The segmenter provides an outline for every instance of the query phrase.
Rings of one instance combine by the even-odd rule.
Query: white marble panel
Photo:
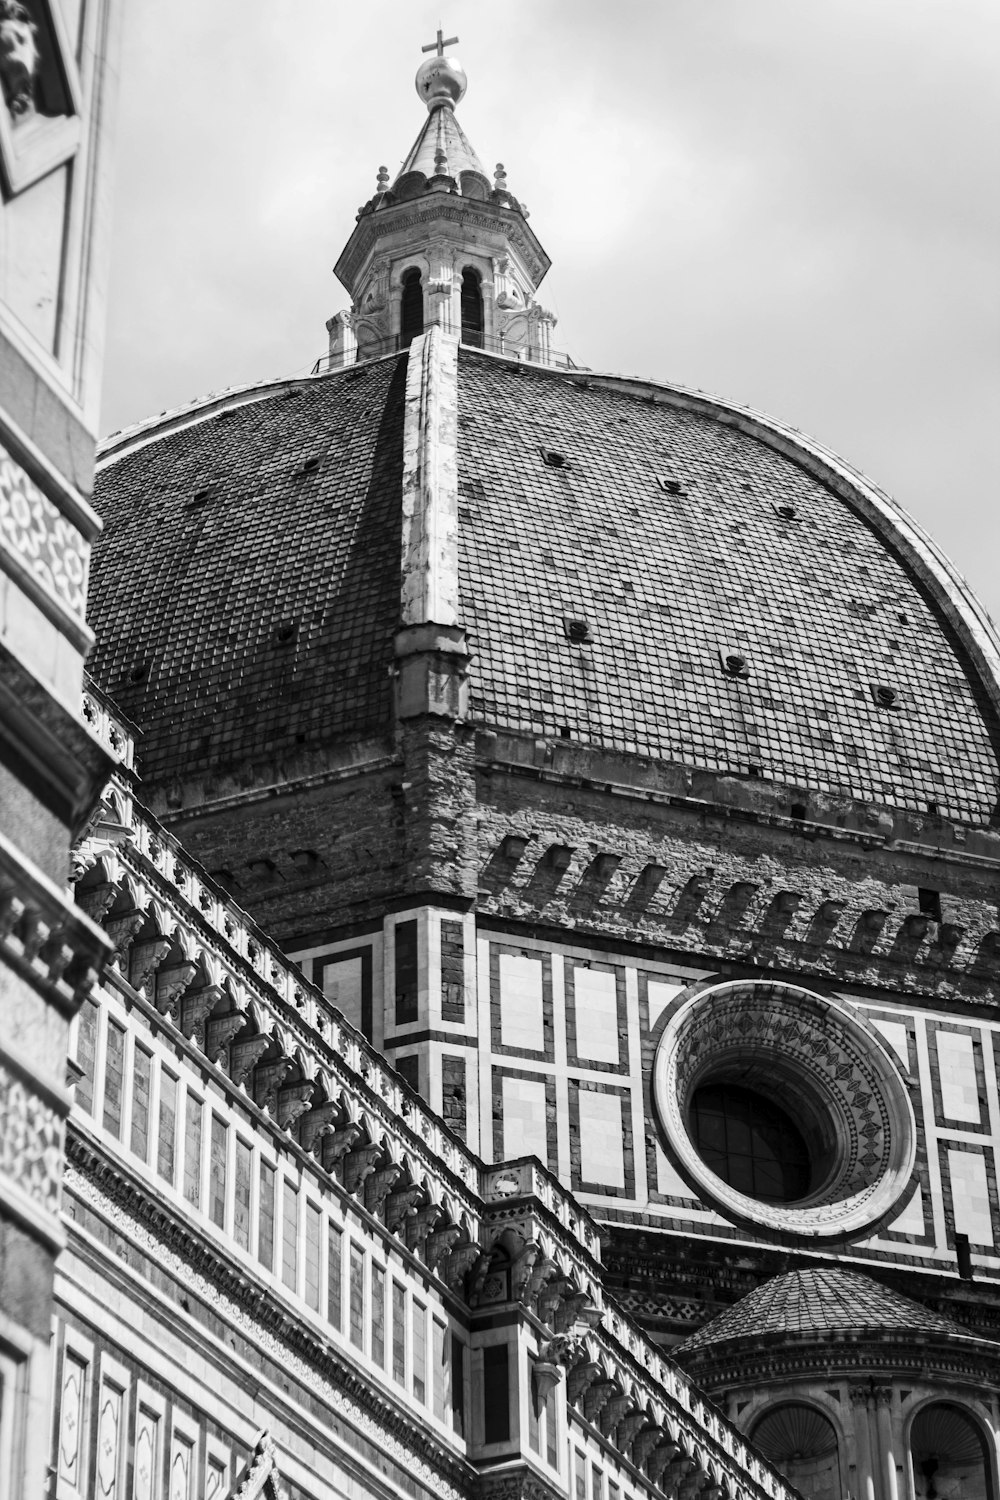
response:
[[[499,973],[502,1045],[540,1051],[544,1050],[543,966],[541,959],[515,954],[500,954]]]
[[[949,1150],[947,1154],[952,1193],[955,1231],[967,1235],[972,1244],[992,1245],[994,1239],[985,1159],[977,1152]]]
[[[573,967],[573,986],[576,1029],[576,1051],[580,1059],[618,1064],[620,1060],[617,1009],[617,987],[615,973],[602,970]]]
[[[980,1108],[972,1037],[965,1034],[939,1030],[935,1033],[940,1079],[942,1112],[947,1119],[980,1123]]]
[[[647,999],[649,1015],[649,1029],[653,1029],[665,1009],[684,987],[680,984],[672,983],[649,979],[647,983]]]
[[[547,1162],[546,1103],[545,1083],[543,1079],[533,1080],[504,1077],[502,1094],[503,1106],[503,1155],[506,1160],[534,1154],[543,1162]]]
[[[598,1092],[580,1088],[578,1095],[580,1138],[580,1174],[584,1182],[619,1188],[625,1187],[624,1146],[622,1116],[622,1095]]]

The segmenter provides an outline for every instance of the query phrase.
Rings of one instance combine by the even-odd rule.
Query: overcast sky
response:
[[[393,175],[425,118],[412,77],[441,17],[471,80],[458,116],[488,170],[500,160],[554,264],[538,298],[559,316],[554,343],[591,367],[671,380],[758,407],[818,438],[890,491],[930,530],[1000,620],[996,475],[1000,377],[998,150],[1000,126],[1000,9],[995,0],[512,0],[433,0],[128,0],[120,108],[119,159],[104,417],[105,432],[226,385],[307,371],[325,346],[324,320],[350,300],[330,271],[383,162]]]

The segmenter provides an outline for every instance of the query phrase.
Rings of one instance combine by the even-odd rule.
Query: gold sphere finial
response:
[[[425,102],[430,112],[441,107],[454,108],[464,95],[467,87],[467,77],[458,57],[445,55],[445,48],[458,43],[458,37],[445,39],[439,28],[436,40],[422,48],[422,52],[435,54],[424,60],[418,69],[415,82],[417,92]]]

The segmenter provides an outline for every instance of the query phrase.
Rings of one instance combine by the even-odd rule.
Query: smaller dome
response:
[[[837,1268],[813,1268],[788,1273],[771,1279],[701,1328],[671,1352],[684,1365],[688,1355],[745,1342],[776,1338],[823,1341],[833,1335],[863,1337],[887,1332],[968,1338],[967,1330],[918,1303],[862,1275]]]
[[[464,95],[467,88],[467,76],[459,59],[453,56],[435,55],[424,60],[417,71],[415,82],[416,90],[430,111],[443,107],[454,108]]]

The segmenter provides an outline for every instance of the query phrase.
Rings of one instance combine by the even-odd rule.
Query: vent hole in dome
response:
[[[683,487],[680,481],[662,476],[658,476],[657,481],[658,485],[665,493],[676,496],[684,493]]]
[[[316,471],[319,467],[320,463],[320,459],[315,456],[311,456],[302,463],[298,471],[302,475],[308,474]]]
[[[274,639],[278,644],[285,645],[292,643],[297,638],[298,628],[298,622],[294,620],[283,620],[274,629]]]
[[[570,726],[566,725],[560,725],[559,730],[560,738],[568,740],[572,738],[572,732]]]
[[[793,820],[805,820],[807,813],[806,805],[799,803],[793,803],[790,809],[790,815]]]
[[[788,521],[798,520],[800,518],[796,509],[793,505],[787,504],[775,504],[774,509],[779,518]]]
[[[564,454],[557,450],[543,447],[540,450],[544,463],[548,466],[556,468],[564,468],[568,467],[568,462]]]
[[[730,677],[748,678],[750,674],[747,659],[741,652],[727,648],[719,651],[720,661],[724,672]]]
[[[133,683],[138,683],[144,681],[148,675],[149,668],[147,662],[139,662],[133,667],[129,673],[129,681]]]
[[[900,703],[898,691],[891,685],[883,683],[870,683],[871,696],[876,706],[885,709],[891,709],[898,708]]]
[[[577,617],[572,618],[568,617],[564,619],[564,631],[569,641],[580,644],[592,642],[593,636],[588,623],[586,619]]]

